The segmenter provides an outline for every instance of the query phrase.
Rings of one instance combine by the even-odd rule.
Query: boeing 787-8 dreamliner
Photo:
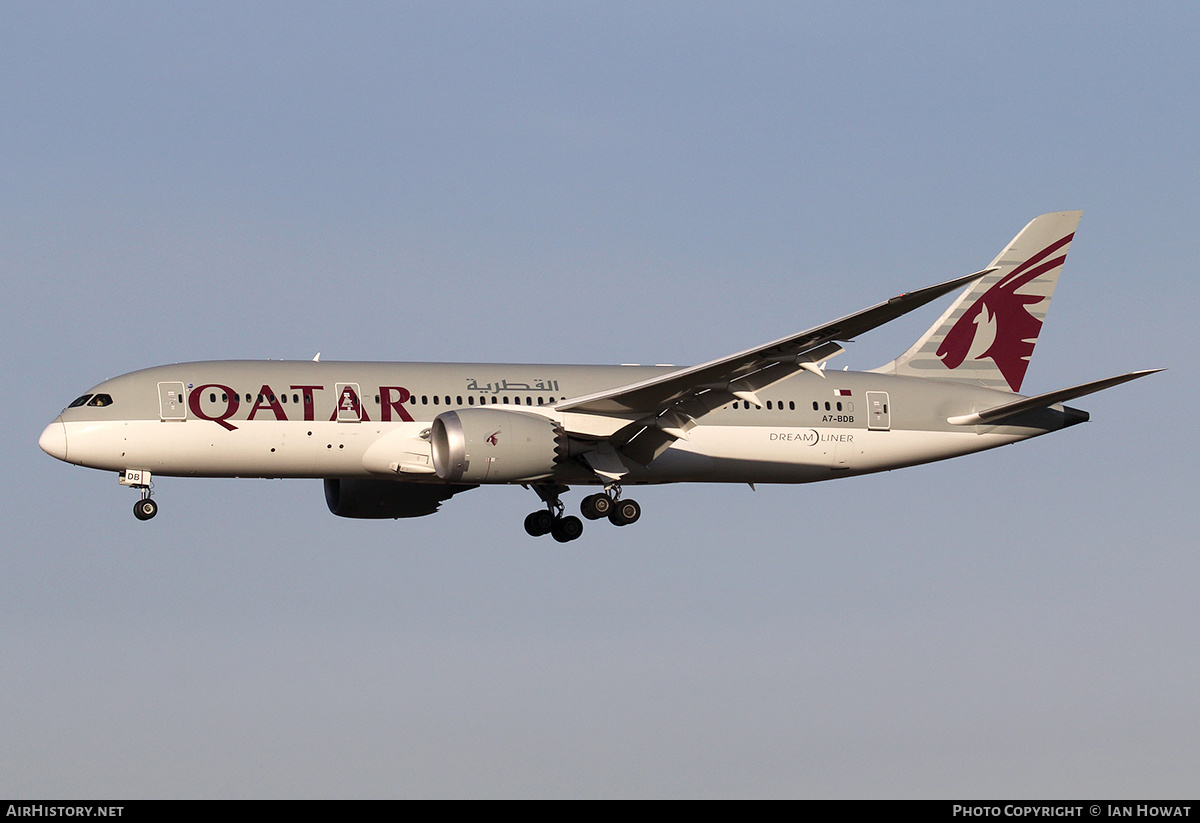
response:
[[[597,489],[580,501],[583,516],[625,526],[640,518],[641,507],[622,492],[632,485],[681,482],[804,483],[895,469],[995,448],[1087,421],[1088,414],[1061,403],[1153,372],[1138,371],[1029,397],[1018,394],[1081,213],[1060,211],[1034,218],[983,271],[898,296],[843,318],[716,360],[687,368],[619,366],[290,361],[209,361],[153,367],[107,380],[81,395],[46,428],[39,441],[44,452],[69,463],[116,472],[120,483],[141,490],[133,513],[146,521],[159,509],[150,492],[152,476],[321,478],[329,510],[342,517],[397,518],[429,515],[455,494],[483,485],[521,484],[534,490],[545,505],[525,518],[527,533],[567,542],[583,534],[581,518],[565,514],[561,497],[573,484]],[[966,288],[931,328],[894,361],[866,372],[826,371],[825,363],[843,350],[841,344],[962,287]]]

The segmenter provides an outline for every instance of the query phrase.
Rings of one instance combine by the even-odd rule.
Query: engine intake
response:
[[[545,417],[521,412],[477,408],[444,412],[433,420],[430,436],[434,466],[439,478],[448,482],[485,483],[501,483],[522,482],[549,477],[566,453],[566,440],[560,427]]]

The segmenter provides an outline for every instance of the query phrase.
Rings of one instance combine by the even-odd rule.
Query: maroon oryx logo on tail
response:
[[[975,347],[987,347],[971,359],[992,358],[1013,392],[1019,391],[1043,322],[1032,315],[1029,308],[1048,298],[1041,296],[1020,294],[1020,289],[1040,276],[1062,265],[1066,254],[1054,256],[1056,252],[1071,242],[1073,232],[1037,253],[1000,280],[973,303],[949,331],[936,352],[948,369],[955,369],[962,364]],[[995,334],[989,345],[986,340],[975,341],[982,328],[990,326]]]

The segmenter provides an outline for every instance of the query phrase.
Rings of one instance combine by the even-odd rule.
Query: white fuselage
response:
[[[91,401],[66,409],[46,430],[40,443],[47,452],[72,464],[115,471],[138,469],[169,476],[349,478],[366,477],[437,483],[427,434],[434,419],[443,412],[481,407],[543,417],[580,436],[576,449],[611,435],[634,419],[635,415],[585,414],[555,409],[560,400],[669,371],[663,367],[218,361],[158,367],[118,377],[94,387],[84,397],[109,399],[104,406]],[[933,461],[1003,445],[1062,427],[1062,414],[1048,409],[1017,426],[954,426],[946,420],[1013,398],[1012,394],[936,381],[870,373],[830,372],[824,377],[804,372],[763,392],[762,406],[735,401],[710,413],[647,465],[627,464],[623,483],[702,482],[803,483]],[[600,485],[605,481],[579,461],[565,459],[544,479]]]

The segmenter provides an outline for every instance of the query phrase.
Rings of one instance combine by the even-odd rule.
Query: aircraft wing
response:
[[[817,364],[843,351],[837,342],[844,342],[895,319],[997,269],[990,268],[936,285],[893,297],[887,301],[823,325],[722,358],[608,390],[566,399],[555,406],[560,411],[623,415],[640,412],[644,417],[617,432],[608,442],[622,452],[645,465],[675,440],[684,438],[697,418],[736,399],[761,405],[756,393],[804,369],[820,373]]]

